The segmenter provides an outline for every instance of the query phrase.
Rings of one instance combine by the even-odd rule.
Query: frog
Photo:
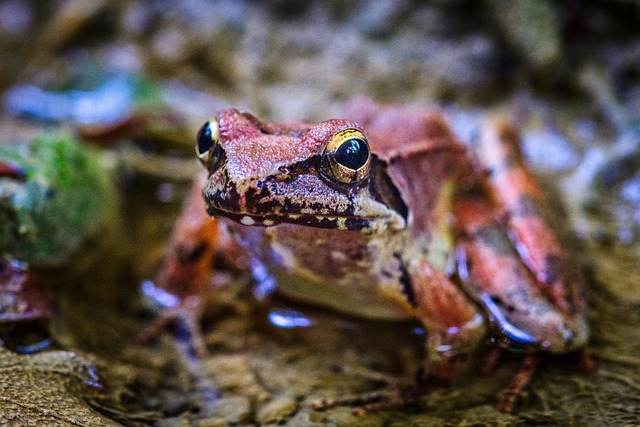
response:
[[[552,204],[524,160],[519,145],[519,134],[506,120],[491,117],[480,120],[472,142],[464,144],[455,135],[442,112],[356,99],[346,105],[340,119],[332,119],[316,124],[305,122],[265,122],[248,112],[232,108],[221,110],[197,132],[196,154],[206,171],[198,180],[175,232],[170,254],[158,280],[159,288],[188,302],[176,303],[175,307],[193,309],[197,304],[193,298],[203,280],[223,230],[242,250],[245,266],[267,277],[282,296],[354,316],[382,320],[417,319],[426,331],[422,378],[448,382],[470,371],[482,346],[523,354],[522,366],[499,400],[499,410],[510,413],[518,395],[531,379],[542,354],[583,354],[589,335],[583,281],[557,236]],[[406,393],[398,392],[393,398],[363,406],[367,409],[389,406],[405,401]],[[321,408],[342,403],[323,401],[315,406]]]

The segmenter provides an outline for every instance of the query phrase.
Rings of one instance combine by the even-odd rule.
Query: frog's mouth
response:
[[[290,165],[286,173],[270,176],[262,180],[253,178],[231,180],[227,171],[217,172],[209,176],[209,184],[204,188],[204,197],[207,203],[209,214],[215,217],[224,217],[246,226],[272,226],[285,223],[318,228],[361,232],[371,234],[402,230],[407,227],[409,220],[408,208],[398,190],[386,173],[386,165],[374,158],[374,165],[368,178],[361,183],[346,187],[330,182],[307,163],[303,166]]]
[[[329,215],[295,214],[281,215],[283,214],[261,215],[259,216],[246,213],[229,212],[215,207],[208,207],[208,213],[214,217],[224,217],[246,226],[258,226],[269,227],[284,223],[319,228],[367,232],[372,233],[381,232],[388,229],[401,229],[405,227],[404,219],[385,217],[333,216]]]

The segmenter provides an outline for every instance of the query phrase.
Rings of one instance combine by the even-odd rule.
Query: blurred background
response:
[[[0,3],[0,25],[3,59],[0,70],[1,86],[6,89],[18,84],[32,84],[51,91],[71,87],[88,90],[113,76],[137,76],[207,96],[215,103],[240,105],[273,119],[297,117],[316,119],[333,113],[334,106],[357,94],[401,102],[453,101],[470,105],[486,105],[524,94],[533,97],[544,95],[560,100],[590,104],[590,118],[616,120],[613,104],[637,112],[638,94],[638,3],[633,1],[576,1],[555,2],[524,0],[501,2],[489,0],[419,1],[403,0],[359,1],[191,1],[89,2],[77,1],[37,3],[15,0]]]
[[[12,318],[0,313],[3,347],[0,357],[0,419],[27,425],[385,425],[632,425],[640,420],[638,407],[640,374],[640,301],[638,255],[640,230],[640,3],[636,0],[430,0],[314,0],[50,1],[0,0],[0,250],[11,271],[19,265],[40,278],[36,294],[56,300]],[[458,136],[467,140],[479,114],[501,112],[520,124],[526,160],[554,196],[574,239],[572,254],[587,270],[593,339],[589,350],[600,370],[589,377],[578,372],[572,359],[551,361],[536,378],[513,416],[496,413],[496,396],[516,369],[517,358],[499,367],[493,376],[462,378],[460,384],[424,398],[416,407],[353,418],[348,407],[319,412],[308,409],[310,400],[382,388],[389,378],[411,380],[419,363],[424,332],[416,325],[381,325],[282,302],[256,302],[241,274],[235,287],[218,291],[202,322],[210,355],[194,362],[169,333],[148,346],[132,346],[133,337],[155,316],[144,303],[139,284],[157,274],[175,218],[199,168],[193,154],[195,135],[202,123],[222,108],[232,106],[251,111],[264,120],[323,120],[339,116],[342,104],[354,96],[444,110]],[[52,340],[33,338],[33,323],[42,324]],[[42,352],[33,342],[45,342]]]

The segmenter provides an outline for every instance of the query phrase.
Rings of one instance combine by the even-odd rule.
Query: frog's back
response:
[[[400,192],[409,212],[415,214],[408,220],[414,236],[432,238],[435,232],[445,234],[453,193],[459,184],[461,176],[472,172],[466,147],[457,141],[441,113],[408,106],[399,106],[376,103],[366,98],[358,98],[347,104],[342,116],[361,125],[366,129],[373,151],[389,165],[387,171],[395,186]]]
[[[373,150],[383,157],[387,154],[391,155],[416,144],[421,145],[427,142],[437,145],[457,145],[448,125],[441,114],[437,110],[430,111],[409,106],[390,105],[378,103],[366,98],[356,98],[346,105],[341,117],[355,122],[361,125],[367,130]]]

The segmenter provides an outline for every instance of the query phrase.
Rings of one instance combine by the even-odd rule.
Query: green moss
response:
[[[33,264],[53,264],[61,261],[80,245],[86,236],[115,211],[116,193],[110,170],[97,150],[81,145],[71,137],[51,133],[38,138],[26,144],[6,144],[0,146],[0,160],[13,162],[23,168],[26,178],[25,182],[12,179],[0,179],[0,252],[14,256]]]

